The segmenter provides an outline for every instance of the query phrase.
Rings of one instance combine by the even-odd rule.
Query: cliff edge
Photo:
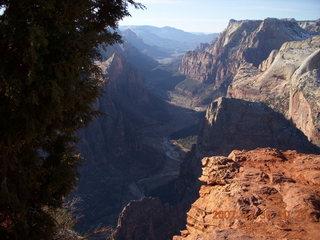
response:
[[[320,155],[302,154],[295,151],[282,151],[270,148],[262,148],[249,151],[232,151],[228,157],[218,156],[202,158],[203,170],[200,179],[203,184],[199,192],[200,196],[193,204],[187,215],[186,230],[181,231],[181,236],[174,236],[173,240],[243,239],[315,239],[319,236],[320,202]]]

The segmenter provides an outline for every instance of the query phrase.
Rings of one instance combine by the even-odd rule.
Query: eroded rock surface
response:
[[[239,98],[251,101],[261,101],[266,103],[275,110],[284,114],[287,118],[292,120],[295,124],[309,139],[313,143],[320,146],[320,119],[319,115],[320,109],[320,92],[319,88],[320,84],[320,36],[316,36],[302,41],[295,41],[284,43],[279,51],[272,51],[268,58],[260,64],[259,68],[247,63],[242,64],[234,78],[233,82],[229,87],[227,96],[235,98]]]
[[[228,87],[237,73],[240,66],[244,63],[250,64],[257,67],[266,59],[273,50],[278,50],[284,42],[298,40],[302,40],[312,36],[310,32],[300,27],[296,21],[274,19],[270,18],[261,21],[246,20],[242,21],[230,20],[228,27],[219,36],[213,44],[201,50],[187,52],[182,59],[179,69],[180,73],[186,75],[187,79],[176,87],[177,91],[194,99],[191,105],[198,106],[205,105],[211,102],[215,97],[225,96]]]
[[[284,118],[282,114],[276,112],[262,103],[250,102],[238,99],[226,98],[222,97],[212,102],[207,109],[205,120],[198,138],[198,145],[202,151],[210,151],[215,155],[225,155],[234,149],[244,149],[248,150],[260,147],[272,147],[287,150],[295,149],[304,152],[313,153],[318,151],[317,147],[313,146],[303,134],[289,121]]]
[[[252,101],[263,102],[275,110],[280,112],[293,122],[308,138],[314,144],[320,146],[320,122],[319,89],[320,83],[319,54],[320,44],[319,27],[319,20],[313,21],[297,21],[293,19],[273,19],[269,18],[262,21],[254,21],[250,20],[240,21],[230,20],[228,27],[219,36],[213,44],[185,54],[180,64],[179,71],[186,76],[186,80],[178,84],[175,92],[171,94],[172,103],[198,110],[205,110],[206,106],[214,99],[224,96]]]
[[[112,239],[120,240],[139,239],[148,239],[152,240],[161,239],[169,239],[172,233],[168,230],[173,227],[174,222],[165,221],[167,215],[169,214],[170,208],[168,205],[162,203],[159,199],[155,198],[145,198],[140,200],[132,201],[124,208],[120,215],[117,228],[112,237]]]
[[[320,19],[316,19],[318,20],[310,21],[298,21],[296,22],[300,25],[299,26],[311,32],[318,33],[320,33]]]
[[[282,151],[270,148],[262,148],[249,151],[233,150],[228,157],[207,157],[202,160],[203,166],[203,174],[200,179],[203,183],[199,192],[201,197],[193,203],[187,215],[187,221],[186,230],[181,231],[181,236],[175,236],[173,240],[237,239],[317,239],[320,233],[320,168],[320,155],[302,154],[295,151]]]

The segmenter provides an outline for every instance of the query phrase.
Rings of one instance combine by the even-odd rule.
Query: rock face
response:
[[[170,207],[162,203],[159,199],[153,198],[145,198],[140,200],[135,201],[131,201],[123,210],[119,217],[117,229],[113,234],[112,239],[122,240],[137,239],[148,239],[152,240],[161,239],[170,239],[172,233],[168,230],[174,227],[175,222],[166,221],[166,217],[170,211]]]
[[[196,51],[186,53],[179,67],[180,72],[187,76],[186,80],[176,86],[177,96],[173,95],[174,102],[186,102],[192,109],[198,106],[203,110],[205,105],[210,103],[212,99],[222,96],[244,99],[251,101],[264,102],[273,109],[282,113],[296,125],[308,138],[313,143],[320,146],[319,99],[319,62],[320,36],[313,36],[318,32],[317,27],[320,21],[296,21],[292,19],[267,19],[263,21],[239,21],[231,20],[227,28],[212,45],[200,48]],[[180,98],[189,100],[181,101]]]
[[[153,239],[157,240],[168,239],[167,236],[177,231],[177,227],[183,226],[186,218],[185,214],[190,208],[190,204],[198,198],[199,185],[198,178],[210,185],[218,185],[226,191],[230,183],[236,184],[238,174],[242,165],[241,161],[245,161],[246,151],[240,152],[233,152],[232,156],[237,153],[236,157],[229,159],[225,157],[216,157],[215,161],[207,160],[202,161],[206,166],[201,176],[201,156],[222,155],[227,155],[234,149],[254,149],[258,147],[276,147],[284,150],[295,149],[306,152],[317,152],[318,148],[311,144],[303,134],[290,122],[284,118],[282,114],[276,112],[262,103],[250,102],[238,99],[219,98],[210,105],[205,116],[197,145],[191,151],[181,166],[179,178],[153,191],[150,195],[161,199],[161,205],[158,199],[146,199],[128,205],[128,209],[124,211],[120,218],[115,237],[116,240],[127,239]],[[215,232],[202,239],[222,239],[229,234],[235,238],[250,239],[245,233],[229,229],[223,232]],[[280,150],[267,150],[262,160],[256,160],[262,164],[275,161],[283,162],[285,158]],[[284,174],[280,174],[276,171],[269,174],[272,183],[282,182],[294,183],[291,178]],[[157,234],[153,234],[154,222],[160,222],[159,228],[166,229]],[[214,195],[222,203],[228,192],[224,195],[220,194]],[[246,188],[241,184],[235,189],[245,192]],[[251,172],[257,179],[260,175],[253,171],[248,173],[248,182]],[[199,219],[206,216],[199,213]],[[265,191],[276,191],[270,188]],[[250,159],[254,158],[254,150]],[[252,166],[257,162],[253,159]],[[210,229],[210,225],[203,227]],[[262,173],[261,178],[266,178]],[[209,202],[204,204],[210,204],[208,199],[204,199]],[[201,189],[200,195],[203,193]]]
[[[140,199],[147,195],[149,191],[167,183],[178,177],[180,161],[172,156],[168,150],[171,146],[170,142],[166,140],[172,133],[194,125],[197,121],[197,116],[190,111],[171,106],[151,92],[146,86],[145,75],[145,70],[153,69],[156,63],[148,57],[140,52],[128,43],[100,49],[103,57],[98,63],[108,81],[102,82],[103,94],[97,101],[95,107],[105,115],[98,116],[88,127],[79,133],[79,151],[86,160],[80,170],[80,178],[75,196],[82,199],[80,207],[83,216],[76,228],[81,232],[86,232],[90,229],[99,225],[116,225],[119,213],[130,201]]]
[[[233,150],[228,157],[217,156],[202,158],[203,172],[200,179],[203,183],[199,192],[200,196],[193,204],[187,215],[186,230],[181,231],[181,236],[174,236],[174,240],[244,239],[316,239],[319,235],[320,203],[320,155],[302,154],[292,151],[282,151],[270,148],[262,148],[249,151]]]
[[[79,231],[86,231],[93,226],[96,226],[102,223],[106,225],[115,224],[119,213],[125,204],[131,200],[139,198],[143,195],[137,187],[130,189],[130,184],[136,180],[144,177],[157,171],[162,165],[165,159],[159,151],[145,144],[138,135],[138,127],[146,122],[150,122],[156,123],[154,112],[149,111],[151,106],[150,102],[152,98],[143,85],[143,81],[141,75],[125,60],[121,54],[113,49],[111,55],[105,55],[105,59],[102,62],[98,63],[110,81],[106,83],[102,83],[104,93],[98,100],[96,104],[97,109],[102,112],[108,114],[100,116],[85,129],[79,133],[79,150],[86,160],[80,171],[80,179],[78,184],[78,188],[75,195],[81,198],[82,202],[80,207],[85,218],[81,219],[78,225]]]
[[[195,103],[193,104],[199,105],[208,103],[208,98],[213,99],[220,96],[225,96],[227,88],[232,81],[242,63],[247,63],[257,67],[263,61],[268,57],[271,51],[279,49],[283,43],[295,40],[302,40],[312,36],[309,32],[299,27],[296,21],[281,20],[268,18],[263,21],[249,21],[251,20],[240,21],[230,20],[229,24],[226,30],[220,34],[217,40],[210,46],[201,51],[187,52],[183,58],[179,68],[179,72],[187,76],[187,81],[192,80],[197,83],[205,84],[205,87],[201,86],[194,87],[191,83],[185,83],[186,87],[182,84],[178,85],[176,89],[187,94],[186,88],[189,89],[189,94],[193,95]]]
[[[205,105],[220,96],[225,96],[253,101],[261,101],[266,103],[275,110],[280,112],[293,121],[296,125],[308,138],[313,143],[320,146],[319,103],[319,56],[320,36],[311,37],[318,33],[319,20],[313,21],[296,21],[292,19],[267,19],[263,21],[239,21],[231,20],[227,28],[212,45],[204,47],[192,52],[187,52],[182,60],[179,69],[181,73],[187,76],[186,80],[176,86],[177,94],[172,94],[173,102],[184,102],[192,108],[198,108],[203,110]]]
[[[318,33],[319,35],[320,31],[320,19],[318,19],[314,21],[298,21],[299,26],[311,32]]]
[[[226,98],[222,97],[212,102],[208,107],[203,125],[198,138],[198,146],[202,151],[211,152],[215,155],[225,155],[234,149],[253,149],[259,147],[276,147],[280,149],[288,150],[292,149],[304,152],[310,152],[317,151],[317,148],[311,144],[303,134],[290,122],[284,118],[281,114],[274,111],[262,103],[257,103],[236,99]]]
[[[279,50],[272,51],[268,58],[257,67],[247,63],[243,63],[236,74],[232,83],[229,87],[227,96],[231,97],[245,99],[251,101],[261,101],[266,103],[275,110],[284,114],[287,118],[292,120],[295,124],[308,138],[313,143],[320,146],[320,120],[319,116],[320,108],[320,91],[319,93],[320,75],[320,36],[316,36],[302,41],[295,41],[284,43]]]

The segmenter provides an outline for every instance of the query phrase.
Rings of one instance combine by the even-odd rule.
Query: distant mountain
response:
[[[172,55],[176,54],[178,55],[183,53],[189,50],[193,50],[201,43],[206,43],[211,42],[217,37],[218,33],[207,34],[191,33],[180,30],[175,28],[169,27],[165,27],[161,28],[152,26],[120,26],[120,30],[126,35],[129,33],[124,31],[129,29],[135,33],[138,38],[142,39],[144,43],[153,47],[161,48],[162,52],[168,52]],[[139,49],[139,47],[135,46],[136,47]]]
[[[187,52],[184,56],[179,67],[179,71],[186,76],[186,80],[180,83],[176,88],[181,94],[186,95],[186,99],[189,101],[193,98],[193,106],[205,106],[210,103],[212,99],[226,95],[227,89],[237,73],[240,66],[245,62],[257,67],[268,57],[272,50],[278,50],[284,42],[302,40],[310,37],[313,35],[306,30],[299,27],[296,21],[281,20],[269,18],[264,20],[244,20],[242,21],[230,20],[228,27],[220,34],[215,43],[201,50]]]
[[[299,26],[311,32],[318,33],[319,35],[320,31],[320,19],[316,19],[318,20],[310,21],[298,21],[296,22],[300,25]]]
[[[157,59],[160,58],[166,58],[171,56],[171,52],[170,51],[157,46],[152,46],[147,44],[131,30],[129,29],[127,29],[121,32],[121,34],[123,39],[132,45],[144,54]]]
[[[186,32],[182,30],[170,27],[162,27],[162,28],[150,26],[130,26],[128,27],[134,31],[137,31],[154,34],[162,38],[167,39],[178,41],[193,42],[210,42],[218,34],[212,33],[213,34],[208,34],[194,33]]]
[[[283,114],[294,122],[299,129],[315,144],[320,146],[319,93],[319,82],[320,36],[316,36],[314,31],[309,31],[300,27],[297,21],[288,19],[282,20],[269,18],[262,21],[256,20],[249,20],[239,21],[231,20],[225,31],[221,33],[215,43],[199,51],[186,52],[179,67],[179,71],[186,76],[185,80],[180,82],[175,88],[175,101],[190,105],[194,108],[205,107],[211,100],[221,96],[228,96],[234,98],[239,98],[251,101],[265,102],[268,106]],[[317,23],[305,21],[305,23],[313,26]]]

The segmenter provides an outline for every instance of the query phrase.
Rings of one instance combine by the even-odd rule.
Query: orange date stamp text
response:
[[[213,219],[229,219],[229,220],[243,218],[247,220],[253,220],[259,218],[263,220],[270,220],[273,218],[278,217],[284,220],[290,220],[305,221],[307,218],[307,210],[300,210],[292,211],[282,210],[278,211],[270,210],[264,209],[266,210],[261,210],[257,211],[251,210],[235,211],[237,210],[218,211],[214,211],[212,212],[213,216],[212,215]]]

